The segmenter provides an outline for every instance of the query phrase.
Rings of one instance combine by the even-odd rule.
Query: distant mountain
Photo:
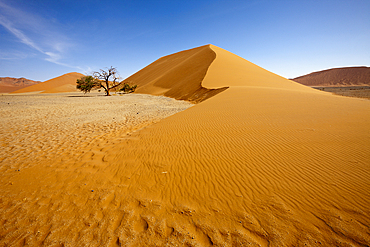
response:
[[[24,78],[18,78],[4,77],[0,77],[0,93],[9,93],[26,87],[34,85],[40,83],[40,81],[35,81]]]
[[[19,90],[12,92],[15,93],[27,93],[31,92],[34,93],[54,93],[69,92],[73,92],[78,91],[76,88],[76,80],[80,78],[85,75],[75,72],[71,72],[73,73],[68,73],[58,77],[42,82],[38,84],[29,86]]]
[[[308,86],[361,86],[370,85],[370,67],[363,67],[350,67],[336,68],[315,72],[302,76],[290,80],[294,81],[302,84]]]

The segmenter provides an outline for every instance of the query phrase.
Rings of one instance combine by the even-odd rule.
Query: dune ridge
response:
[[[214,52],[209,45],[205,45],[166,56],[159,59],[149,65],[126,79],[124,81],[138,86],[135,92],[156,95],[161,95],[171,97],[180,100],[185,100],[193,102],[201,102],[227,89],[225,86],[214,89],[209,89],[202,84],[205,76],[209,67],[212,63],[216,56]]]
[[[185,71],[177,67],[176,57],[191,67],[192,58],[204,58],[195,80],[183,80],[191,85],[191,93],[183,92],[189,99],[196,88],[229,88],[188,109],[128,135],[104,135],[90,143],[89,150],[76,150],[73,155],[42,158],[35,164],[26,159],[17,161],[17,167],[2,163],[1,186],[5,192],[0,202],[2,226],[0,233],[4,243],[40,245],[141,246],[367,246],[370,241],[369,225],[370,221],[370,114],[370,102],[366,100],[340,97],[306,87],[269,72],[220,48],[208,45],[158,60],[131,78],[143,78],[148,83],[137,88],[147,93],[175,95],[169,88],[177,74]],[[171,59],[175,63],[167,70],[159,65]],[[19,172],[13,168],[26,167]],[[157,74],[156,67],[164,70]]]
[[[229,86],[238,87],[236,86],[251,87],[258,87],[281,88],[286,89],[310,91],[311,89],[304,87],[299,84],[275,74],[260,67],[228,51],[213,45],[208,46],[217,54],[216,58],[210,67],[209,72],[202,82],[202,85],[207,88],[213,88]]]
[[[76,80],[84,76],[83,74],[75,72],[71,72],[55,78],[30,86],[12,92],[13,94],[20,93],[28,93],[33,92],[50,93],[70,92],[74,92],[77,91],[76,86]]]

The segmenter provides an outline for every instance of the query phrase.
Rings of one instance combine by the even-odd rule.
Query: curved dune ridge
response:
[[[71,72],[73,73],[68,73],[63,75],[31,86],[12,92],[13,93],[28,93],[32,92],[51,93],[73,92],[77,91],[76,88],[76,80],[84,76],[83,74],[75,72]]]
[[[345,67],[343,68],[336,68],[315,72],[302,76],[292,79],[293,80],[304,85],[311,86],[370,86],[370,67]]]
[[[181,100],[186,100],[194,102],[200,102],[209,98],[225,90],[228,87],[222,86],[215,89],[209,89],[202,84],[206,73],[216,56],[215,52],[211,49],[209,45],[206,45],[166,56],[159,59],[126,79],[125,82],[137,85],[136,93],[142,93],[156,95],[162,95]]]
[[[203,86],[207,88],[215,88],[228,86],[233,87],[241,86],[244,87],[260,87],[279,88],[308,91],[312,90],[299,84],[277,75],[262,68],[230,52],[213,45],[208,46],[217,54],[216,58],[210,67],[208,72],[202,83]]]
[[[182,98],[172,88],[186,88],[190,89],[181,93],[189,98],[202,99],[194,96],[199,88],[212,89],[229,88],[186,110],[127,136],[110,136],[92,142],[90,151],[77,150],[73,158],[55,157],[33,164],[27,160],[19,161],[18,166],[26,165],[27,169],[17,172],[3,168],[1,209],[2,223],[0,243],[25,243],[33,245],[118,246],[355,246],[367,246],[370,242],[370,113],[370,101],[337,96],[311,89],[267,71],[235,55],[213,45],[208,45],[161,58],[131,77],[132,82],[146,81],[137,88],[139,92]],[[178,75],[190,75],[185,68],[197,70],[197,76],[181,80]],[[22,182],[9,186],[9,180]],[[191,66],[200,59],[199,64]]]

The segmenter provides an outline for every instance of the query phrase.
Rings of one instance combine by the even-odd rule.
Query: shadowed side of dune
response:
[[[209,67],[212,63],[216,56],[216,55],[208,45],[207,45],[176,53],[163,57],[157,60],[128,78],[124,81],[138,85],[135,93],[140,93],[156,95],[162,95],[181,100],[187,100],[193,102],[201,102],[227,89],[227,87],[221,87],[214,89],[210,89],[202,86],[202,82],[206,74]]]
[[[13,92],[11,93],[26,93],[35,92],[50,93],[71,92],[77,91],[75,85],[76,87],[76,80],[84,76],[83,74],[75,72],[71,72],[73,73],[68,73],[58,77],[42,82],[38,84],[27,87]]]

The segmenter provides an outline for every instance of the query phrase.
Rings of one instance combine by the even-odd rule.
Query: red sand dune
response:
[[[336,68],[315,72],[302,76],[292,79],[294,81],[302,84],[308,86],[370,86],[370,67],[345,67],[343,68]]]
[[[281,77],[216,46],[207,45],[161,58],[127,79],[138,86],[138,92],[203,102],[128,136],[110,132],[95,140],[87,139],[76,148],[71,144],[71,150],[60,150],[60,156],[38,156],[37,163],[25,158],[16,160],[9,158],[2,165],[0,213],[2,226],[0,243],[17,245],[124,246],[357,246],[368,246],[370,242],[370,113],[370,101],[333,95],[310,88]],[[47,143],[47,137],[39,137],[35,144]],[[211,89],[224,90],[210,98]]]
[[[68,73],[58,77],[42,82],[38,84],[27,87],[13,92],[11,93],[28,93],[32,92],[51,93],[72,92],[77,91],[76,88],[76,80],[85,75],[75,72],[71,72],[73,73]]]
[[[18,78],[4,77],[0,77],[0,93],[9,93],[35,84],[40,83],[39,81],[35,81],[23,78]]]

